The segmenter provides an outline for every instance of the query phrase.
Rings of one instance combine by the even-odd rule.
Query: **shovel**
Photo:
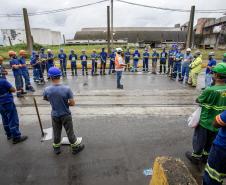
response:
[[[51,140],[52,138],[52,126],[51,128],[43,129],[43,128],[39,112],[36,100],[37,99],[33,98],[36,111],[38,118],[39,124],[41,131],[41,142],[48,140]]]

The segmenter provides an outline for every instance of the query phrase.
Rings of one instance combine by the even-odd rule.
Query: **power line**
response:
[[[190,10],[184,9],[179,9],[167,8],[155,6],[141,4],[135,3],[130,2],[122,0],[115,0],[122,3],[123,3],[137,6],[149,8],[155,9],[168,11],[181,12],[186,12],[184,13],[190,12]],[[218,9],[214,10],[196,10],[196,13],[225,13],[226,11],[226,9]]]
[[[72,10],[81,8],[94,5],[103,3],[108,1],[110,0],[100,0],[102,1],[93,2],[95,3],[90,3],[82,5],[66,8],[58,9],[54,10],[42,11],[32,13],[28,13],[29,16],[44,15],[50,14],[63,12]],[[24,15],[22,14],[0,14],[0,17],[21,17]]]

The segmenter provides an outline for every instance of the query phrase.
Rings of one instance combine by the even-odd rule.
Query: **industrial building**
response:
[[[196,47],[209,48],[215,48],[222,49],[226,49],[226,16],[216,19],[217,18],[202,18],[198,19],[197,24],[195,27],[195,43],[194,43]]]
[[[32,28],[31,31],[34,43],[37,43],[43,45],[59,45],[62,43],[61,32],[57,31],[53,31],[49,29],[37,28]],[[8,46],[17,44],[26,43],[26,37],[25,30],[23,29],[0,29],[0,45],[4,46]]]
[[[113,35],[113,39],[115,44],[127,44],[135,43],[139,44],[139,46],[147,45],[147,44],[151,46],[152,47],[160,47],[164,44],[176,42],[180,44],[184,44],[186,40],[186,38],[187,32],[182,30],[181,29],[179,25],[178,25],[174,27],[115,27],[114,30]],[[74,40],[69,40],[68,39],[67,44],[106,44],[107,42],[107,31],[106,27],[98,27],[94,28],[84,28],[80,31],[76,32],[75,37],[74,35]]]

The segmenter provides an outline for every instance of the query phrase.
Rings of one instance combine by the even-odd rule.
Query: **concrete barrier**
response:
[[[188,169],[185,165],[180,159],[176,159],[169,157],[157,157],[155,160],[153,170],[153,175],[149,185],[198,185],[196,181],[191,174]]]

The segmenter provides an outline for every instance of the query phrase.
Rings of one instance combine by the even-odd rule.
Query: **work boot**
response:
[[[23,97],[22,93],[17,93],[17,97],[19,98],[23,98],[24,96]]]
[[[27,94],[27,92],[23,90],[22,89],[21,94],[25,95],[23,94]]]
[[[119,89],[123,89],[123,85],[121,85],[120,84]]]
[[[26,136],[21,136],[18,138],[13,138],[13,144],[17,144],[24,141],[28,139],[28,137]]]
[[[178,81],[183,82],[184,78],[179,78]]]
[[[193,164],[198,165],[202,162],[202,158],[200,157],[194,157],[191,152],[189,152],[189,151],[185,153],[186,158]]]
[[[59,147],[54,147],[54,152],[57,156],[58,155],[61,153],[61,148]]]
[[[208,159],[208,155],[203,155],[202,158],[202,163],[205,164],[207,163]]]
[[[75,155],[80,152],[85,148],[84,144],[81,144],[82,140],[81,138],[77,138],[76,142],[73,144],[71,144],[72,154]]]

